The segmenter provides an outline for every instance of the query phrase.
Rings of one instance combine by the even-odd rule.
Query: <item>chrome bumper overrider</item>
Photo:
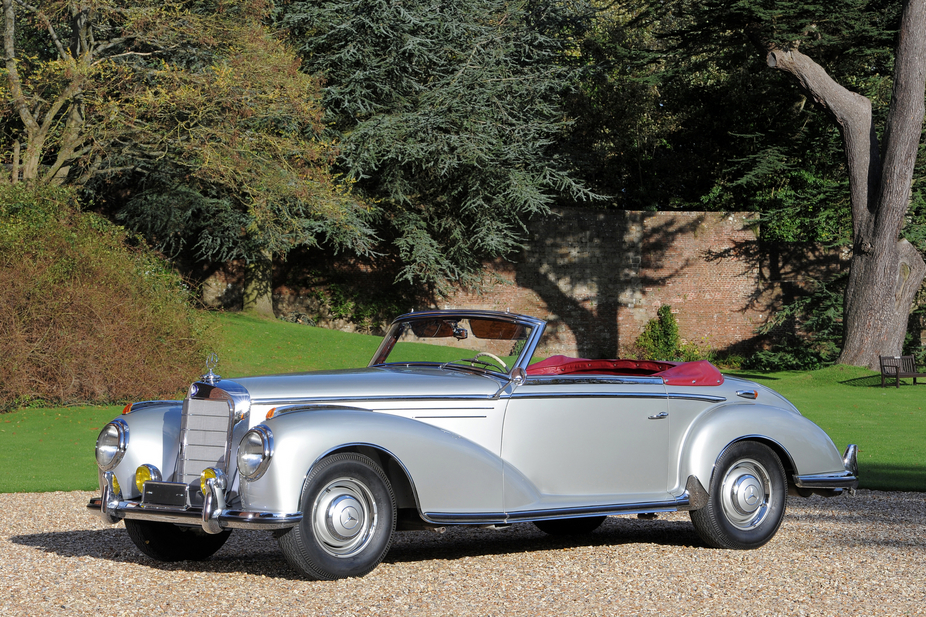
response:
[[[273,530],[290,528],[299,523],[304,516],[300,513],[281,513],[229,510],[225,508],[223,491],[210,484],[210,494],[206,496],[203,506],[178,507],[146,504],[133,500],[123,500],[121,492],[114,490],[111,472],[105,472],[102,495],[91,499],[86,508],[98,511],[99,516],[107,523],[114,524],[123,519],[146,520],[202,527],[208,533],[220,533],[223,529],[230,528]]]
[[[857,445],[850,443],[845,452],[843,458],[845,471],[833,473],[794,476],[795,485],[800,489],[821,490],[831,490],[837,492],[847,489],[853,490],[857,488],[859,483],[858,476],[857,451]]]

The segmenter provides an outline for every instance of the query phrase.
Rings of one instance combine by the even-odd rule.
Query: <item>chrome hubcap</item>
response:
[[[331,482],[318,494],[313,507],[311,518],[316,538],[323,549],[330,554],[339,557],[348,557],[362,550],[372,538],[377,520],[377,510],[375,501],[369,489],[361,482],[353,478],[340,478]]]
[[[761,523],[767,515],[771,504],[770,488],[771,484],[768,473],[762,464],[752,459],[745,459],[738,462],[729,470],[724,478],[722,486],[722,507],[727,520],[737,528],[745,530],[753,528]]]

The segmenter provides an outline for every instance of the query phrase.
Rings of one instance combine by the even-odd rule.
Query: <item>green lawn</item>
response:
[[[861,487],[874,489],[926,491],[926,385],[913,387],[909,379],[899,388],[880,388],[880,379],[870,371],[849,367],[833,367],[808,373],[740,374],[781,392],[807,416],[827,431],[841,451],[849,443],[859,443]],[[94,443],[101,428],[121,411],[122,405],[57,408],[31,408],[0,416],[0,492],[71,490],[93,490],[97,489]],[[365,366],[377,348],[379,337],[358,335],[233,314],[216,314],[222,338],[214,343],[220,359],[216,372],[227,378],[261,374]]]

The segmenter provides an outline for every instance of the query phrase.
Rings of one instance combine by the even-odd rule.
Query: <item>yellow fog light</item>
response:
[[[159,470],[153,465],[143,464],[136,469],[135,481],[136,487],[140,493],[144,494],[144,486],[145,482],[152,480],[157,482],[161,480],[161,475]]]
[[[225,475],[221,470],[210,467],[203,470],[201,474],[200,486],[203,496],[207,495],[208,487],[208,480],[215,479],[217,488],[224,490],[225,488]]]
[[[117,494],[117,495],[121,493],[121,488],[115,474],[113,474],[112,477],[112,487],[115,494]]]

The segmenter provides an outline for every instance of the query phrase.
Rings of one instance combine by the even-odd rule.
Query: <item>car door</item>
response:
[[[507,511],[561,508],[651,502],[671,499],[667,492],[669,419],[666,390],[660,379],[647,377],[560,377],[531,377],[511,394],[504,419],[501,455],[505,463],[505,503]]]

